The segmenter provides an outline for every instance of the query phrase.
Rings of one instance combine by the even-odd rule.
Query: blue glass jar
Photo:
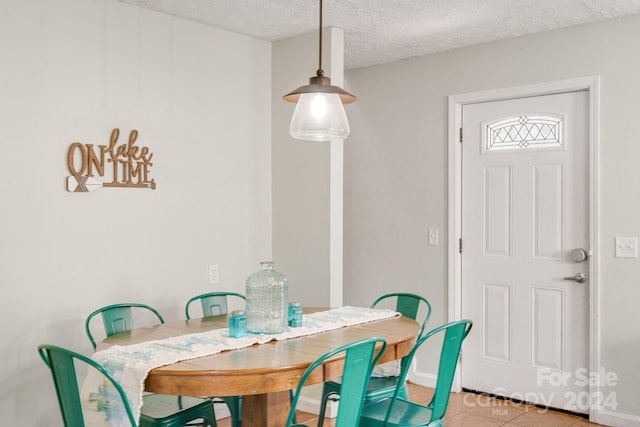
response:
[[[234,338],[241,338],[247,336],[247,319],[246,314],[244,310],[237,310],[230,313],[229,319],[229,335]]]
[[[302,327],[302,308],[299,302],[290,302],[288,309],[288,325],[291,327]]]

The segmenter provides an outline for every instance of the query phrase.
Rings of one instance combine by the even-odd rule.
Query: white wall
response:
[[[618,425],[640,425],[640,400],[637,388],[640,381],[637,358],[640,353],[640,287],[636,284],[640,273],[640,260],[614,258],[614,236],[640,236],[640,182],[637,175],[640,144],[637,131],[640,57],[636,41],[640,39],[640,16],[577,27],[497,42],[347,72],[345,78],[360,100],[348,112],[353,133],[345,144],[345,304],[369,304],[375,294],[401,289],[423,294],[434,303],[433,326],[447,320],[447,158],[447,97],[454,94],[595,75],[601,75],[601,244],[601,307],[602,363],[606,370],[617,374],[620,380],[614,390],[619,405],[610,413],[605,413],[601,421]],[[429,376],[435,372],[434,354],[426,352],[420,355],[417,367],[420,375]],[[440,229],[440,246],[427,246],[427,230],[430,226]]]
[[[244,280],[259,267],[259,260],[271,258],[271,68],[271,44],[107,0],[65,0],[60,2],[34,1],[4,1],[0,7],[0,126],[0,281],[4,294],[0,316],[0,416],[3,425],[59,426],[61,422],[48,371],[36,353],[36,346],[44,342],[67,346],[88,354],[90,348],[83,329],[84,318],[96,307],[122,301],[146,302],[158,308],[168,321],[182,318],[184,302],[192,295],[220,288],[244,292]],[[67,193],[67,151],[72,142],[106,144],[114,127],[121,128],[123,143],[132,129],[139,129],[138,145],[147,145],[154,154],[151,175],[157,183],[157,190],[103,188],[91,193]],[[207,265],[219,264],[221,284],[215,288],[208,284]]]

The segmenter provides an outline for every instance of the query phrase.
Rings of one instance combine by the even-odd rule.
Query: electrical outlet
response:
[[[209,266],[209,283],[210,285],[214,285],[219,284],[218,264],[213,264]]]
[[[638,250],[637,237],[615,237],[615,257],[624,258],[638,258]]]

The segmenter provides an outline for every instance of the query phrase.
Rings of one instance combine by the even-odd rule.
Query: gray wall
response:
[[[272,67],[272,131],[273,227],[273,254],[276,268],[288,277],[290,298],[299,301],[304,305],[314,304],[327,305],[329,300],[329,144],[294,140],[289,134],[289,125],[295,105],[282,100],[282,96],[298,87],[306,84],[317,68],[317,38],[317,34],[309,34],[301,37],[280,41],[273,44]]]
[[[273,254],[276,267],[288,277],[290,298],[308,306],[319,306],[342,305],[342,200],[340,192],[342,188],[342,141],[311,141],[295,140],[289,134],[289,126],[295,105],[282,100],[282,96],[308,83],[310,77],[314,76],[318,67],[318,32],[272,43],[272,132],[273,228]],[[323,31],[323,55],[322,66],[326,76],[332,78],[332,84],[341,85],[343,70],[342,58],[343,46],[343,34],[341,30],[328,28]],[[334,214],[338,222],[331,220]],[[332,193],[332,186],[338,189]]]
[[[637,389],[640,379],[636,361],[640,350],[640,287],[637,283],[640,272],[640,260],[614,258],[614,236],[640,236],[640,181],[637,174],[640,145],[637,131],[640,57],[637,42],[640,38],[640,15],[619,20],[577,27],[486,44],[346,72],[345,79],[359,99],[348,111],[353,133],[345,144],[345,304],[361,305],[370,303],[374,295],[393,290],[406,290],[423,294],[434,303],[433,326],[447,320],[447,163],[447,97],[454,94],[596,75],[601,76],[601,144],[600,148],[601,206],[601,353],[603,366],[620,377],[615,389],[618,405],[614,418],[640,425],[640,402]],[[419,373],[431,374],[435,372],[434,354],[420,354],[417,367]],[[440,229],[440,246],[427,246],[427,230],[430,226]]]

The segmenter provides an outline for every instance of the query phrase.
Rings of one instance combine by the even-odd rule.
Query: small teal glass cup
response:
[[[291,327],[302,327],[302,308],[299,302],[290,302],[288,309],[288,325]]]
[[[244,310],[237,310],[230,313],[229,319],[229,335],[234,338],[241,338],[247,336],[247,319],[246,314]]]

